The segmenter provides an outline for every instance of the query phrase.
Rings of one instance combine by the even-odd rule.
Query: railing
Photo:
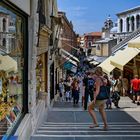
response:
[[[122,47],[128,43],[128,41],[129,41],[134,38],[138,36],[140,36],[140,28],[137,29],[137,30],[133,32],[125,39],[116,45],[111,49],[112,53],[113,53],[118,49]]]

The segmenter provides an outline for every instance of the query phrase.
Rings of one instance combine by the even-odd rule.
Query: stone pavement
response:
[[[94,129],[89,128],[89,126],[92,122],[90,117],[87,111],[83,111],[83,110],[80,104],[76,107],[73,107],[72,103],[61,102],[55,102],[53,107],[52,109],[48,111],[48,116],[42,125],[37,129],[36,133],[32,136],[31,140],[89,140],[93,139],[98,140],[113,140],[111,139],[118,140],[136,140],[140,139],[140,107],[135,104],[131,103],[131,100],[127,97],[122,97],[120,103],[120,109],[116,109],[113,105],[113,109],[109,110],[106,110],[107,114],[107,119],[109,124],[109,128],[107,132],[102,130],[103,125],[101,117],[98,111],[96,111],[98,120],[100,126],[97,128],[92,128]]]

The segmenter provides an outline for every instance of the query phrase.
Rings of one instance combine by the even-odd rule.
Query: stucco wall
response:
[[[103,44],[102,49],[103,47],[103,52],[102,56],[108,56],[108,44]]]
[[[30,15],[30,0],[8,0],[11,2],[21,9],[26,13],[29,15]]]

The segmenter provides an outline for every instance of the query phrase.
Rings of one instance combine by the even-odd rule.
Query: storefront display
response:
[[[24,18],[18,13],[14,12],[14,10],[11,10],[10,7],[6,6],[1,2],[0,3],[0,27],[1,25],[0,32],[0,127],[1,125],[0,131],[0,135],[8,135],[14,127],[19,119],[23,112],[23,94],[24,96],[23,87],[23,73],[24,51],[23,53],[24,47]]]
[[[41,56],[37,58],[37,64],[36,71],[37,85],[37,100],[38,102],[40,92],[42,92],[42,88],[43,80],[42,81],[43,77],[43,64]]]

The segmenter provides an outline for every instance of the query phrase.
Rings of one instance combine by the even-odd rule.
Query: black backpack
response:
[[[87,81],[87,89],[91,91],[92,90],[93,92],[95,81],[93,78],[88,78]]]

